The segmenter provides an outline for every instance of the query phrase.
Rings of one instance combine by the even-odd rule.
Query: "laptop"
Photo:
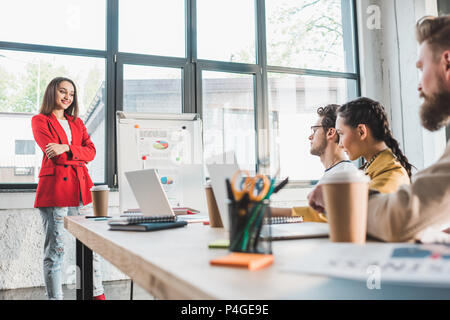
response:
[[[228,202],[226,186],[225,179],[227,178],[231,180],[233,174],[240,169],[233,154],[227,154],[226,158],[222,157],[222,159],[234,159],[233,163],[229,164],[207,164],[207,168],[208,170],[212,188],[214,193],[220,216],[225,230],[229,231],[229,223]]]
[[[204,168],[203,164],[184,164],[180,166],[180,175],[182,179],[182,191],[183,197],[181,205],[184,207],[187,207],[195,209],[207,215],[207,207],[206,196],[204,186],[205,185]]]
[[[143,216],[175,216],[166,194],[162,186],[161,181],[155,169],[142,170],[125,172],[126,177],[132,190]]]

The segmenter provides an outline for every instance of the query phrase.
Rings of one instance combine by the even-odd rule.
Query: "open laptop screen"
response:
[[[163,188],[159,177],[155,169],[147,169],[145,170],[141,170],[125,172],[125,175],[130,185],[134,195],[143,215],[150,216],[158,216],[175,215],[171,207],[166,194]]]

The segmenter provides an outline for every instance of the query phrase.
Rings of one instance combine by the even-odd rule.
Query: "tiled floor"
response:
[[[46,299],[44,287],[36,287],[32,288],[26,288],[7,290],[0,290],[0,300],[44,300]],[[104,286],[106,299],[111,300],[130,300],[131,280],[122,280],[120,281],[112,281],[103,283]],[[154,298],[148,293],[136,284],[133,284],[133,300],[153,300]],[[63,286],[64,300],[76,300],[76,289],[69,289],[65,286]]]

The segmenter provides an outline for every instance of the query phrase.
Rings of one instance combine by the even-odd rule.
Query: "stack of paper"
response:
[[[368,286],[375,286],[383,282],[389,283],[410,284],[438,287],[450,287],[450,246],[442,244],[426,244],[388,243],[368,243],[364,245],[359,245],[347,243],[330,243],[321,246],[316,250],[300,257],[283,267],[283,271],[298,273],[303,273],[366,281]]]

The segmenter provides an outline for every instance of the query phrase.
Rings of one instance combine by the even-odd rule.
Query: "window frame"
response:
[[[15,142],[15,155],[35,155],[36,153],[35,142],[36,141],[32,140],[16,139]],[[33,153],[17,153],[18,142],[24,142],[26,143],[31,142],[32,150],[33,148]],[[29,147],[29,146],[30,145],[26,146]]]
[[[110,54],[111,40],[110,34],[113,26],[110,22],[113,16],[109,14],[113,11],[114,3],[118,0],[107,0],[105,9],[106,13],[106,50],[99,50],[43,45],[14,42],[8,42],[0,41],[0,50],[22,51],[26,52],[37,53],[54,54],[92,58],[101,58],[105,59],[105,78],[107,89],[105,122],[110,118],[107,114],[111,113],[111,108],[114,104],[111,98],[111,79],[115,78],[114,72],[115,68],[110,68],[112,55]],[[110,156],[112,148],[108,148],[113,144],[111,135],[107,131],[105,134],[105,172],[104,183],[110,184],[111,179],[110,174],[113,164],[106,160]],[[0,183],[0,192],[21,191],[35,191],[37,187],[37,183],[25,183],[21,184],[17,183]],[[106,125],[106,131],[111,128]]]
[[[273,66],[267,65],[266,29],[265,0],[254,0],[255,6],[255,46],[256,64],[205,60],[197,59],[197,0],[185,0],[185,58],[118,52],[119,34],[119,0],[106,0],[106,50],[97,50],[0,41],[0,50],[10,50],[100,58],[104,58],[106,64],[105,73],[106,89],[105,108],[105,175],[104,182],[114,189],[118,187],[117,170],[116,125],[116,111],[123,111],[123,64],[148,66],[182,68],[182,113],[196,113],[202,116],[202,71],[209,71],[248,74],[254,75],[254,83],[255,137],[256,170],[266,174],[270,174],[270,167],[262,163],[260,159],[270,159],[268,88],[268,73],[272,72],[323,77],[330,77],[356,80],[356,96],[360,95],[360,78],[356,8],[356,0],[348,0],[348,7],[342,12],[348,15],[349,25],[343,26],[347,32],[351,30],[351,38],[353,45],[352,56],[354,60],[355,72],[340,72]],[[37,188],[37,184],[16,184],[0,183],[0,192],[11,191],[33,191]],[[302,180],[290,182],[290,187],[309,187],[317,181]]]

